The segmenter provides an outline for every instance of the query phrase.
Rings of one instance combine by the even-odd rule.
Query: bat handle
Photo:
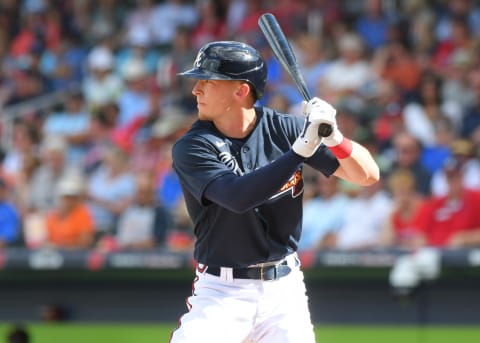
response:
[[[322,125],[321,123],[318,129],[318,135],[321,137],[329,137],[333,130],[331,125],[323,123]]]

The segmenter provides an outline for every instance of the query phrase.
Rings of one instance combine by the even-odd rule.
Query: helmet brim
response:
[[[232,78],[228,76],[212,72],[204,69],[196,68],[192,68],[192,69],[176,74],[179,76],[202,80],[232,80]]]

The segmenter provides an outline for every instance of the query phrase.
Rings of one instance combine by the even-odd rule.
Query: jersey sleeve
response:
[[[201,137],[187,136],[177,141],[172,150],[173,163],[173,167],[179,178],[187,189],[199,202],[203,202],[202,200],[205,189],[214,179],[227,174],[235,174],[227,166],[218,159],[215,150],[208,141],[204,140]]]
[[[326,146],[322,144],[313,156],[312,156],[305,161],[306,164],[328,176],[332,175],[336,171],[339,166],[339,162]],[[303,128],[305,119],[300,116],[279,114],[279,118],[282,123],[282,127],[289,140],[291,146],[300,134]]]
[[[322,144],[312,157],[306,160],[306,164],[328,176],[332,175],[337,169],[339,167],[339,163],[337,159],[326,146]]]

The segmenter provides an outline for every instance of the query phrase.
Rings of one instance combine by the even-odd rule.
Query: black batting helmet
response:
[[[248,82],[253,88],[258,99],[263,95],[267,77],[267,67],[265,62],[259,52],[252,47],[244,43],[232,41],[218,41],[205,44],[199,51],[192,69],[185,71],[177,75],[198,79],[223,80],[239,80]]]

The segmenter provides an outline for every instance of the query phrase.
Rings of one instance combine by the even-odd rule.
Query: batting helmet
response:
[[[248,82],[253,88],[258,99],[263,95],[267,77],[267,67],[265,62],[259,52],[252,47],[244,43],[232,41],[218,41],[205,44],[199,51],[192,69],[186,71],[177,75],[198,79],[223,80],[239,80]]]

